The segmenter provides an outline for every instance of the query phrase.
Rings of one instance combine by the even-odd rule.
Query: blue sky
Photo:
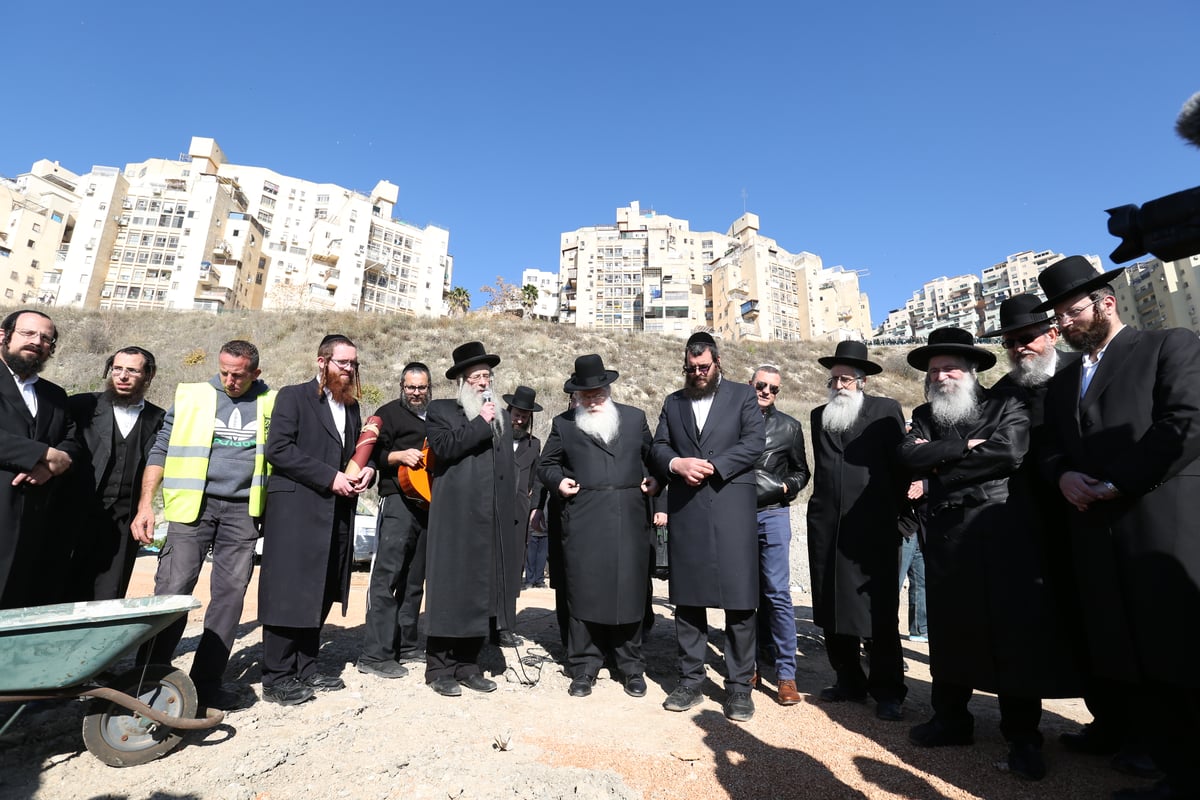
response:
[[[70,1],[49,6],[23,2],[5,10],[6,118],[0,129],[0,174],[14,176],[44,156],[78,172],[185,152],[192,135],[215,137],[232,161],[366,191],[382,178],[399,185],[398,217],[449,228],[456,284],[469,289],[476,304],[498,274],[515,283],[524,268],[557,269],[559,232],[615,220],[614,210],[631,202],[689,221],[693,230],[726,230],[743,209],[759,214],[763,232],[788,250],[817,252],[827,264],[862,270],[876,323],[929,278],[975,272],[1025,249],[1108,254],[1118,242],[1107,233],[1105,208],[1144,201],[1200,183],[1200,153],[1174,136],[1173,119],[1200,82],[1193,43],[1200,32],[1200,4],[1196,0],[978,3],[812,2],[437,2],[101,4]]]

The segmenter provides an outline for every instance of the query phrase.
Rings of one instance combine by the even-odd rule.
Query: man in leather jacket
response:
[[[757,368],[749,384],[755,389],[758,405],[764,417],[766,440],[765,449],[754,464],[757,493],[757,517],[759,548],[760,589],[758,651],[759,672],[773,663],[776,672],[777,700],[782,705],[795,705],[801,700],[795,682],[796,625],[790,589],[790,559],[791,527],[789,506],[808,483],[810,474],[805,452],[804,438],[799,421],[777,410],[775,402],[781,387],[781,375],[777,367],[764,365]]]

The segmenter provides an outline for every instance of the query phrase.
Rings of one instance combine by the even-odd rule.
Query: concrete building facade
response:
[[[12,179],[0,178],[0,208],[7,210],[7,217],[0,218],[0,305],[14,306],[45,302],[41,287],[43,273],[51,269],[65,254],[65,247],[71,240],[75,225],[75,208],[80,200],[76,192],[79,176],[53,162],[42,160],[34,164],[29,172]]]
[[[1200,307],[1197,281],[1200,276],[1200,254],[1166,263],[1155,258],[1134,263],[1126,268],[1124,274],[1116,279],[1113,284],[1121,317],[1125,323],[1142,330],[1156,330],[1175,327],[1182,327],[1200,333]]]
[[[521,290],[530,285],[536,287],[538,291],[537,300],[532,309],[527,310],[528,316],[549,321],[558,321],[560,300],[560,282],[558,273],[531,268],[527,268],[522,272],[521,283]]]

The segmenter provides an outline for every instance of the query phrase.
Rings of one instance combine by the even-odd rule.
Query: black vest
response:
[[[132,510],[132,503],[140,458],[140,434],[142,426],[142,417],[140,413],[128,436],[123,437],[114,417],[112,428],[112,443],[109,460],[99,489],[104,508],[110,510],[115,517],[129,516]]]

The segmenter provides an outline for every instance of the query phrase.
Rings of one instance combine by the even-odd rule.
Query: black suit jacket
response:
[[[113,432],[115,423],[111,399],[103,392],[78,394],[68,397],[68,407],[83,449],[80,463],[73,465],[72,471],[81,483],[86,483],[90,475],[90,488],[95,491],[100,490],[106,468],[112,453]],[[132,481],[132,507],[136,509],[140,496],[142,476],[150,450],[165,417],[165,409],[147,401],[139,416],[140,429],[135,470],[128,476]]]

